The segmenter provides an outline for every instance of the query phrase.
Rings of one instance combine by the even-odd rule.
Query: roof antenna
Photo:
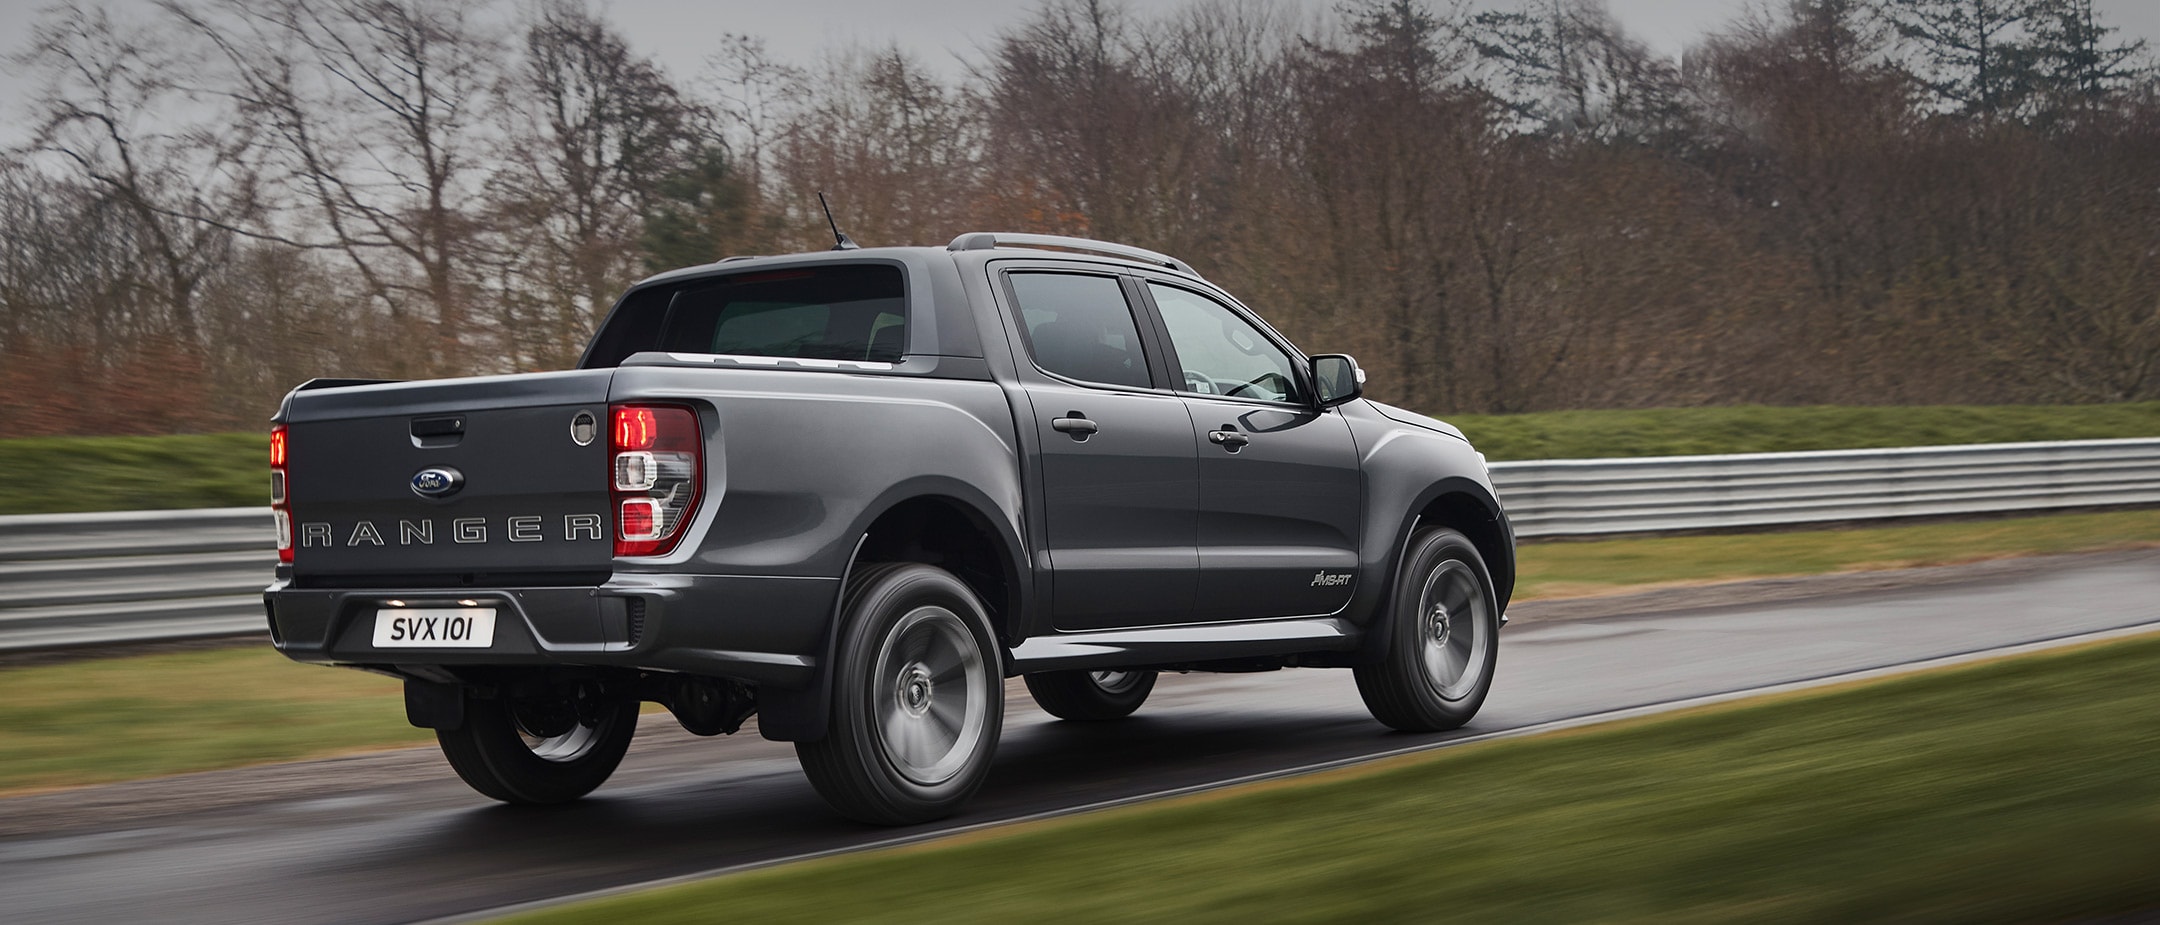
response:
[[[817,195],[835,237],[836,243],[832,250],[840,251],[860,249],[860,246],[839,230],[823,191],[819,190]]]

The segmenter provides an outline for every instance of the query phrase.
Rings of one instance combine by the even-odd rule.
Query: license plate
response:
[[[384,608],[376,611],[373,644],[379,648],[486,648],[492,645],[496,608]]]

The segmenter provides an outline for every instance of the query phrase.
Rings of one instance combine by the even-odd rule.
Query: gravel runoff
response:
[[[430,746],[196,773],[0,798],[0,838],[55,834],[70,830],[144,826],[159,818],[212,810],[239,810],[281,800],[328,797],[337,792],[361,791],[443,773],[441,754]],[[2144,549],[2085,554],[2010,558],[1955,565],[1725,582],[1590,597],[1524,601],[1507,610],[1512,624],[1584,620],[1717,609],[1942,585],[2013,579],[2071,567],[2150,561],[2160,566],[2160,550]],[[699,741],[669,724],[656,722],[642,725],[636,749],[694,747]],[[754,721],[737,735],[756,739]]]

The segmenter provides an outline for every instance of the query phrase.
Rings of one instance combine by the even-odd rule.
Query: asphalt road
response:
[[[709,741],[684,734],[665,715],[647,715],[629,759],[609,785],[578,805],[536,811],[497,806],[469,791],[430,749],[221,772],[0,801],[0,917],[11,922],[403,922],[469,913],[624,884],[889,839],[895,831],[854,825],[831,815],[800,775],[790,747],[745,734]],[[1414,737],[1388,732],[1366,715],[1348,672],[1316,670],[1166,677],[1137,717],[1105,726],[1056,723],[1015,695],[992,779],[968,812],[944,826],[964,826],[1587,715],[1890,666],[2139,624],[2160,624],[2160,550],[1941,570],[1868,580],[1780,583],[1751,593],[1808,596],[1783,602],[1725,603],[1750,594],[1681,592],[1602,605],[1631,615],[1518,623],[1505,631],[1496,690],[1475,723],[1456,734]],[[1597,604],[1543,609],[1547,616],[1594,614]]]

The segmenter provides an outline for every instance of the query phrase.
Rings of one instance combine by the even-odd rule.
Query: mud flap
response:
[[[797,742],[817,741],[825,736],[829,722],[830,700],[830,683],[821,672],[816,681],[805,690],[790,690],[762,684],[756,692],[759,735],[769,740]]]
[[[465,712],[464,688],[459,685],[434,682],[408,678],[404,683],[404,694],[408,722],[415,727],[451,731],[461,728]]]

